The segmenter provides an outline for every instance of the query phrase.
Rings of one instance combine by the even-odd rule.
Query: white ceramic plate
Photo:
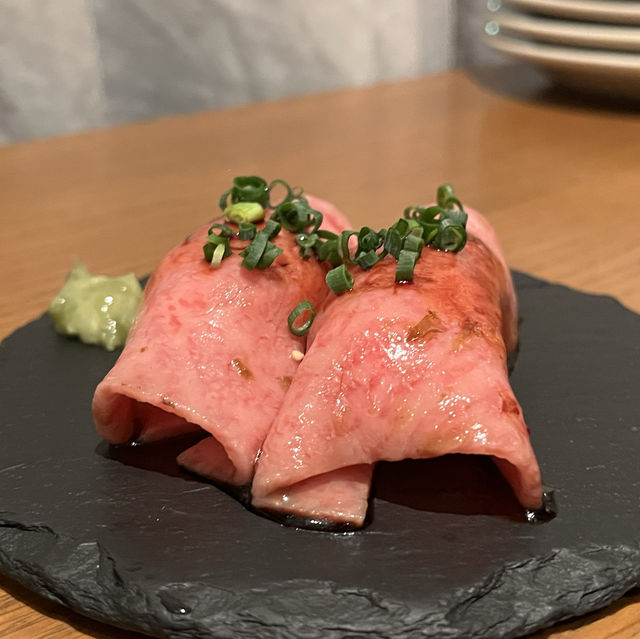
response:
[[[487,37],[487,42],[492,48],[520,59],[525,60],[543,68],[564,84],[594,93],[617,96],[640,98],[640,54],[626,53],[569,47],[531,42],[508,37],[499,34]]]
[[[499,27],[500,32],[506,35],[523,36],[540,41],[591,48],[599,48],[624,51],[640,51],[640,26],[606,25],[554,19],[528,15],[511,11],[502,10],[495,13],[493,20]]]
[[[634,24],[640,24],[640,2],[629,0],[502,0],[501,4],[507,7],[517,7],[543,14],[582,20]]]

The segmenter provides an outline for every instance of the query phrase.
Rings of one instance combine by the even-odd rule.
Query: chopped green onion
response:
[[[358,233],[358,252],[366,252],[372,250],[377,250],[382,243],[378,233],[369,227],[365,226]]]
[[[382,257],[373,250],[361,253],[355,258],[355,261],[362,270],[367,270],[376,264]]]
[[[308,233],[301,233],[296,236],[295,240],[300,248],[300,256],[304,259],[309,259],[313,253],[313,250],[316,244],[319,240],[317,233],[306,234]]]
[[[329,240],[337,240],[339,236],[336,234],[330,231],[323,229],[321,229],[317,231],[317,233],[318,237],[322,239]]]
[[[257,264],[257,268],[263,270],[270,266],[273,262],[284,250],[269,241],[266,245],[264,250]]]
[[[327,242],[329,250],[326,260],[330,263],[332,267],[336,267],[344,263],[340,255],[339,250],[339,243],[336,239],[336,241],[329,241]]]
[[[431,244],[438,232],[441,225],[436,221],[435,223],[427,224],[423,225],[423,236],[425,244],[427,245]]]
[[[413,279],[416,263],[426,245],[445,251],[460,251],[467,241],[466,228],[468,217],[451,184],[442,184],[437,191],[437,204],[429,206],[410,206],[404,209],[403,214],[390,228],[377,231],[367,226],[354,230],[346,230],[338,234],[322,229],[323,214],[312,208],[300,187],[291,187],[285,180],[277,179],[269,183],[257,176],[235,177],[232,188],[222,194],[220,204],[228,220],[238,224],[238,232],[224,224],[215,224],[210,228],[206,243],[203,247],[205,257],[216,267],[230,254],[230,239],[234,237],[250,242],[240,253],[244,268],[267,268],[284,251],[271,241],[283,228],[294,234],[301,258],[308,259],[314,254],[320,262],[328,262],[333,267],[326,275],[326,283],[336,295],[353,288],[353,277],[346,265],[355,263],[363,270],[370,269],[388,254],[397,260],[396,281],[403,282]],[[268,206],[274,211],[260,232],[254,223],[263,219]],[[277,203],[272,201],[275,190],[283,186],[284,194]],[[357,246],[350,238],[357,235]]]
[[[304,233],[299,233],[301,234],[296,235],[295,242],[302,248],[311,248],[315,245],[318,240],[318,235],[315,233],[308,234]]]
[[[402,247],[402,238],[399,232],[394,228],[392,227],[387,231],[384,243],[384,249],[395,258],[397,259],[400,251]]]
[[[455,205],[459,208],[458,209],[462,211],[463,207],[459,199],[458,199],[454,197],[448,199],[445,203],[445,207],[444,208],[448,211],[453,210],[453,206],[451,205]]]
[[[234,230],[230,227],[226,225],[217,223],[211,226],[208,231],[209,234],[213,234],[214,230],[218,230],[220,236],[227,237],[233,237],[235,234]]]
[[[292,333],[297,336],[301,336],[307,333],[311,326],[315,318],[316,314],[315,310],[310,302],[306,300],[301,302],[292,310],[287,319],[289,328]],[[302,315],[308,315],[300,326],[296,322]]]
[[[297,195],[293,193],[294,191],[287,182],[281,179],[275,179],[269,183],[268,189],[269,191],[269,207],[274,208],[284,203],[292,200],[296,197],[299,197],[302,193],[301,187]],[[282,185],[286,189],[286,193],[282,200],[276,204],[272,203],[270,197],[271,193],[276,185]]]
[[[220,266],[221,262],[225,256],[226,244],[218,244],[215,248],[213,252],[212,258],[210,263],[212,267],[216,268]]]
[[[468,215],[461,209],[449,209],[443,212],[441,219],[448,219],[454,224],[458,226],[465,226],[468,219]]]
[[[396,282],[410,281],[413,277],[415,265],[419,255],[417,252],[406,250],[404,249],[400,251],[396,271]]]
[[[228,206],[224,210],[225,217],[230,221],[237,223],[246,222],[257,222],[264,219],[264,209],[259,203],[253,202],[238,202]]]
[[[269,238],[267,234],[263,232],[257,232],[253,240],[244,250],[240,252],[240,256],[244,258],[242,262],[242,266],[250,270],[251,270],[257,266],[266,248]]]
[[[318,231],[323,221],[323,215],[321,212],[314,209],[310,209],[313,227],[312,229],[313,233]]]
[[[357,235],[357,232],[352,230],[346,230],[341,232],[340,238],[339,242],[337,246],[339,256],[344,263],[352,263],[352,261],[349,246],[349,241],[352,236]]]
[[[281,225],[275,220],[271,217],[266,223],[262,231],[267,234],[268,238],[271,239],[279,233],[281,229]]]
[[[408,233],[412,233],[410,232],[415,229],[419,229],[423,228],[419,220],[415,219],[409,219],[411,220],[407,220],[408,228],[407,234]]]
[[[222,259],[229,256],[232,253],[229,245],[229,239],[213,233],[207,236],[207,241],[203,247],[204,256],[207,261],[212,262],[216,250],[219,246],[223,247]]]
[[[439,207],[446,208],[448,201],[455,197],[453,188],[450,184],[446,183],[439,186],[437,190],[437,202]]]
[[[344,263],[328,271],[325,279],[328,286],[334,294],[338,295],[353,288],[354,281],[352,276]]]
[[[409,224],[406,219],[400,218],[397,222],[392,225],[391,229],[393,229],[402,237],[408,233],[409,229]]]
[[[336,241],[334,240],[322,240],[319,238],[316,242],[314,246],[318,260],[323,261],[327,260],[331,249],[331,243]]]
[[[420,254],[424,246],[424,240],[420,237],[415,234],[411,233],[405,237],[403,244],[403,249],[411,251]]]
[[[438,187],[437,194],[437,204],[448,212],[454,210],[452,206],[457,206],[459,211],[464,212],[463,206],[459,199],[455,195],[453,187],[449,184],[443,184]]]
[[[227,207],[228,198],[232,191],[232,189],[227,189],[229,190],[224,191],[220,198],[219,202],[219,206],[222,211]]]
[[[456,252],[462,249],[466,243],[466,232],[463,226],[457,225],[448,219],[443,219],[440,225],[440,229],[434,239],[433,243],[436,248],[452,252]]]
[[[327,231],[319,230],[317,233],[319,239],[316,242],[314,248],[319,261],[327,261],[333,266],[339,266],[343,261],[339,253],[339,236],[333,233]],[[324,242],[322,239],[323,237],[327,238]]]
[[[207,242],[216,245],[223,243],[229,243],[229,238],[225,236],[214,233],[210,233],[206,238]]]
[[[227,206],[229,195],[231,196],[231,203],[248,202],[258,203],[264,208],[269,207],[269,188],[265,180],[256,176],[239,176],[234,179],[232,188],[224,192],[220,200],[220,208],[224,211]]]
[[[425,210],[424,207],[414,206],[409,206],[404,209],[403,214],[403,219],[416,219],[420,216],[420,211]]]
[[[252,240],[255,236],[257,230],[255,225],[250,222],[241,222],[239,225],[238,236],[240,240]]]
[[[285,201],[276,208],[272,217],[279,221],[286,230],[293,232],[303,232],[311,223],[311,210],[306,201],[302,199],[295,201]]]
[[[418,217],[421,223],[424,224],[432,223],[436,217],[442,214],[442,208],[438,206],[430,206],[425,208],[421,207],[416,207],[419,209],[419,213]]]

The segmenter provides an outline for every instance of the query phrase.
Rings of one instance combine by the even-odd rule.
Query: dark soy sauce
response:
[[[547,486],[543,486],[543,502],[541,508],[537,510],[526,510],[525,515],[527,522],[533,524],[538,524],[545,523],[552,520],[557,514],[557,505],[555,499],[555,492],[553,488]]]

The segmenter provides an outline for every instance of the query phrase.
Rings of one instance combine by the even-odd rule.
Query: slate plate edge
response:
[[[83,542],[57,534],[46,526],[23,524],[0,518],[0,539],[6,551],[0,550],[0,572],[45,597],[99,621],[125,628],[161,637],[226,639],[261,636],[267,639],[336,639],[348,636],[387,638],[507,639],[515,638],[606,606],[640,584],[640,540],[632,546],[585,546],[571,550],[561,549],[517,563],[507,564],[470,587],[454,591],[446,598],[428,606],[411,609],[405,602],[381,597],[374,590],[338,588],[335,584],[301,579],[236,593],[220,590],[201,583],[177,583],[159,586],[151,597],[144,593],[152,590],[147,583],[143,588],[133,580],[124,581],[109,550],[95,541]],[[35,534],[51,536],[48,544],[51,555],[60,557],[45,568],[28,560],[30,537]],[[524,593],[530,604],[523,610],[513,604]],[[576,573],[576,564],[582,564],[584,569]],[[197,619],[188,614],[197,608]],[[612,562],[621,568],[611,570]]]

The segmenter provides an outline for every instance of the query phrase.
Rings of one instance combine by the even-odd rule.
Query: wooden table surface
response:
[[[438,183],[449,180],[467,203],[485,212],[498,232],[511,267],[587,291],[611,294],[634,311],[640,311],[640,117],[633,112],[549,100],[549,94],[531,88],[528,100],[486,87],[459,71],[417,80],[119,127],[75,136],[20,144],[0,149],[0,338],[43,312],[77,256],[98,273],[117,274],[133,270],[138,276],[149,272],[171,246],[216,213],[218,197],[235,175],[258,174],[270,179],[282,177],[336,203],[358,225],[384,226],[395,220],[406,204],[429,201]],[[138,635],[96,623],[31,594],[16,583],[0,577],[0,637],[15,639],[98,637],[134,638]],[[637,589],[608,609],[534,636],[579,639],[640,637],[640,595]]]

